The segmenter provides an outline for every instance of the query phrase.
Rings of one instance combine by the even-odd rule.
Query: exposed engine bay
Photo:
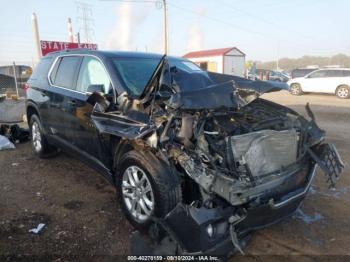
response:
[[[164,218],[154,218],[155,224],[163,228],[180,246],[184,253],[195,253],[213,249],[218,243],[233,246],[236,251],[242,251],[242,241],[250,231],[273,223],[295,211],[310,187],[315,171],[316,164],[325,172],[330,186],[334,186],[344,166],[334,146],[324,143],[325,132],[318,127],[309,105],[306,105],[307,119],[290,109],[258,97],[264,92],[274,91],[275,87],[259,81],[254,82],[226,75],[213,74],[208,76],[213,82],[203,84],[205,87],[185,92],[181,91],[182,75],[179,69],[174,73],[162,63],[150,81],[148,91],[138,99],[133,99],[122,93],[117,99],[117,108],[110,109],[97,103],[92,119],[101,132],[119,135],[136,148],[150,151],[174,170],[181,180],[182,192],[182,202]],[[188,239],[189,234],[198,234],[198,243]],[[171,80],[165,81],[169,75]]]

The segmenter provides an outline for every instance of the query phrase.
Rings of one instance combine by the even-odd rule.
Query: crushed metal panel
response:
[[[151,124],[148,124],[140,122],[131,118],[126,117],[122,115],[119,115],[115,113],[109,113],[93,112],[91,118],[96,127],[100,133],[105,133],[115,135],[132,140],[141,138],[148,134],[149,134],[155,130],[155,126]]]

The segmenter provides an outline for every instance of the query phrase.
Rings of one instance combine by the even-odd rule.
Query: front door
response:
[[[94,105],[87,101],[90,95],[87,88],[91,85],[98,85],[102,87],[104,95],[112,95],[113,93],[110,77],[101,61],[94,57],[90,56],[84,56],[80,69],[75,90],[75,95],[71,97],[71,100],[69,105],[70,121],[69,119],[71,132],[70,140],[81,150],[98,159],[105,163],[104,158],[105,153],[101,143],[98,130],[92,121],[91,116]]]
[[[313,72],[307,76],[305,78],[302,84],[302,90],[305,92],[325,92],[325,91],[327,88],[327,83],[328,83],[326,74],[326,70],[320,70]]]

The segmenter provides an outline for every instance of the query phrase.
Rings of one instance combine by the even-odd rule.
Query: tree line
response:
[[[288,71],[290,71],[296,68],[304,68],[308,66],[318,66],[320,67],[334,65],[338,65],[342,67],[350,67],[350,56],[343,54],[338,54],[330,57],[314,56],[304,56],[300,58],[283,58],[279,59],[279,68]],[[256,61],[256,67],[260,69],[276,69],[277,65],[277,61],[270,61],[266,62]]]

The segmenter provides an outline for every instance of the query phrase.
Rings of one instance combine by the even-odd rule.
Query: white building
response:
[[[234,75],[243,77],[245,73],[245,54],[236,47],[230,47],[226,48],[189,52],[182,57],[186,58],[199,65],[202,69],[213,72]]]

